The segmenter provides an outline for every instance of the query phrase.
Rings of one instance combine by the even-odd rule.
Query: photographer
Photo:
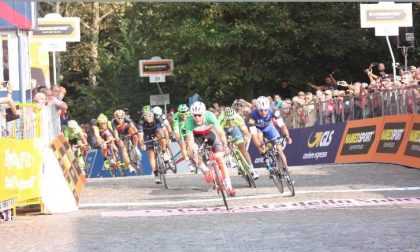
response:
[[[9,108],[7,109],[6,110],[6,122],[7,122],[18,119],[20,117],[17,112],[16,107],[13,101],[12,96],[13,88],[10,82],[8,81],[3,81],[1,87],[7,89],[7,96],[5,97],[0,98],[0,104],[7,104]]]

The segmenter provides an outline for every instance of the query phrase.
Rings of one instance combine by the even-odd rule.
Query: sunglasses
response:
[[[124,120],[124,117],[118,117],[117,120]]]
[[[203,115],[201,114],[195,114],[192,116],[197,117],[201,117]]]
[[[269,110],[267,109],[260,109],[257,111],[262,112],[267,112]]]

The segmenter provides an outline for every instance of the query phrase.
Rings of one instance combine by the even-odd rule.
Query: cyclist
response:
[[[146,112],[143,112],[142,118],[139,121],[137,127],[139,131],[139,142],[141,146],[142,150],[147,150],[148,157],[149,159],[149,163],[152,169],[155,176],[155,183],[160,184],[161,182],[158,173],[156,160],[152,142],[145,143],[143,142],[151,140],[153,136],[160,138],[165,136],[162,129],[164,126],[162,120],[156,119],[152,112],[146,110]],[[167,146],[167,142],[165,138],[159,140],[159,143],[163,152],[166,153]]]
[[[274,112],[273,108],[271,108],[269,99],[264,96],[260,96],[256,101],[256,109],[252,110],[247,120],[252,137],[254,143],[261,155],[265,154],[265,149],[262,144],[264,136],[268,140],[272,140],[281,136],[276,128],[276,126],[281,129],[286,139],[287,144],[291,144],[292,140],[289,135],[289,132],[282,119],[278,110]],[[282,147],[279,139],[274,143],[278,145],[279,155],[287,168],[287,160]],[[276,125],[275,127],[274,122]]]
[[[237,140],[233,143],[237,145],[244,158],[245,158],[250,168],[250,171],[254,179],[258,179],[259,177],[258,173],[254,170],[250,155],[247,150],[247,143],[251,137],[251,135],[244,121],[240,115],[236,113],[234,109],[227,107],[219,119],[221,127],[225,130],[226,134],[231,136],[233,138]]]
[[[189,109],[187,105],[185,104],[180,104],[178,107],[178,111],[173,115],[172,120],[172,131],[173,129],[175,139],[177,140],[180,145],[181,149],[182,157],[183,155],[184,160],[188,161],[189,157],[187,153],[186,142],[186,134],[185,123],[187,119],[187,117],[190,117]],[[195,170],[194,166],[190,164],[189,166],[191,172],[194,172]]]
[[[108,162],[106,157],[107,153],[107,146],[104,142],[113,139],[113,129],[111,124],[107,117],[103,114],[100,114],[97,119],[95,124],[92,128],[98,144],[100,146],[104,161],[104,165],[106,169],[109,169],[110,165]],[[118,153],[118,150],[114,142],[115,141],[111,141],[106,144],[110,144],[113,149],[115,153]]]
[[[163,130],[164,131],[166,138],[167,136],[168,142],[171,137],[173,133],[171,126],[168,120],[167,120],[165,115],[163,115],[163,111],[162,110],[159,106],[154,106],[156,107],[153,107],[152,111],[156,119],[160,119],[165,127],[164,126]]]
[[[132,137],[133,145],[137,147],[135,149],[140,157],[140,153],[137,148],[138,142],[138,135],[136,134],[138,131],[135,125],[131,119],[127,117],[123,110],[116,110],[114,113],[114,117],[111,122],[116,143],[121,149],[125,165],[129,170],[133,174],[136,170],[132,166],[128,155],[127,148],[121,138],[124,135],[131,135]]]
[[[232,187],[230,177],[223,158],[224,155],[223,150],[227,151],[227,143],[226,136],[217,119],[214,113],[207,111],[204,103],[198,101],[191,104],[190,111],[192,116],[188,117],[185,124],[186,132],[186,137],[188,152],[191,157],[197,157],[196,160],[197,165],[202,169],[206,182],[210,183],[212,180],[209,168],[204,163],[201,157],[197,154],[198,146],[194,141],[194,137],[199,144],[206,140],[208,145],[212,146],[212,150],[215,154],[216,160],[226,184],[228,188],[227,192],[229,196],[234,196],[236,193]]]
[[[68,122],[68,126],[64,129],[63,133],[64,135],[67,139],[80,165],[84,173],[85,166],[84,157],[87,152],[89,149],[89,147],[86,134],[84,133],[82,129],[75,120],[69,120]],[[80,149],[80,155],[78,155],[77,150],[78,149],[73,148],[77,145]]]

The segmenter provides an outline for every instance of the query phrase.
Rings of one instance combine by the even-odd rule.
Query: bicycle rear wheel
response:
[[[272,161],[272,171],[270,171],[270,177],[273,181],[276,186],[280,192],[281,193],[285,192],[284,191],[283,183],[282,182],[280,170],[281,168],[276,157],[275,158],[273,154],[270,154],[270,158]]]
[[[157,163],[158,167],[157,166],[160,179],[165,188],[168,189],[167,181],[166,180],[165,169],[165,164],[162,156],[161,153],[157,153],[156,158]]]
[[[224,204],[227,210],[229,210],[229,208],[227,200],[227,189],[224,181],[222,181],[222,178],[221,173],[219,167],[216,163],[217,162],[213,162],[212,166],[212,170],[214,182],[218,193],[220,193],[222,197]]]

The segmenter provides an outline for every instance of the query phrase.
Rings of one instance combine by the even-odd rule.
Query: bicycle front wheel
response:
[[[171,167],[172,172],[176,174],[177,172],[177,166],[176,161],[175,159],[172,151],[169,147],[169,145],[167,149],[169,152],[170,158],[169,163],[171,164],[169,164]]]
[[[270,171],[270,177],[273,181],[273,182],[281,193],[285,192],[284,191],[283,183],[282,182],[281,175],[280,171],[281,167],[279,167],[279,164],[277,158],[276,159],[272,153],[270,156],[270,158],[272,161],[272,171]]]
[[[224,181],[223,181],[219,167],[216,162],[213,162],[212,167],[212,171],[215,185],[218,193],[220,193],[222,197],[224,204],[227,210],[229,210],[229,208],[227,200],[227,188]]]
[[[282,179],[284,180],[287,185],[288,188],[291,194],[291,196],[295,196],[295,193],[294,182],[291,177],[287,167],[282,163],[284,162],[280,162],[281,165],[280,170]]]
[[[132,166],[134,167],[135,171],[133,175],[138,175],[138,167],[140,162],[141,162],[140,158],[137,153],[134,146],[133,146],[129,148],[129,153],[128,151],[130,161]]]
[[[241,174],[243,178],[247,181],[249,187],[257,188],[256,187],[255,181],[250,171],[249,165],[241,153],[238,151],[234,156],[238,164],[239,168],[240,170],[241,168]]]
[[[165,188],[168,189],[167,181],[166,180],[165,169],[165,164],[161,153],[160,153],[156,155],[156,159],[158,167],[158,171],[160,179]]]

